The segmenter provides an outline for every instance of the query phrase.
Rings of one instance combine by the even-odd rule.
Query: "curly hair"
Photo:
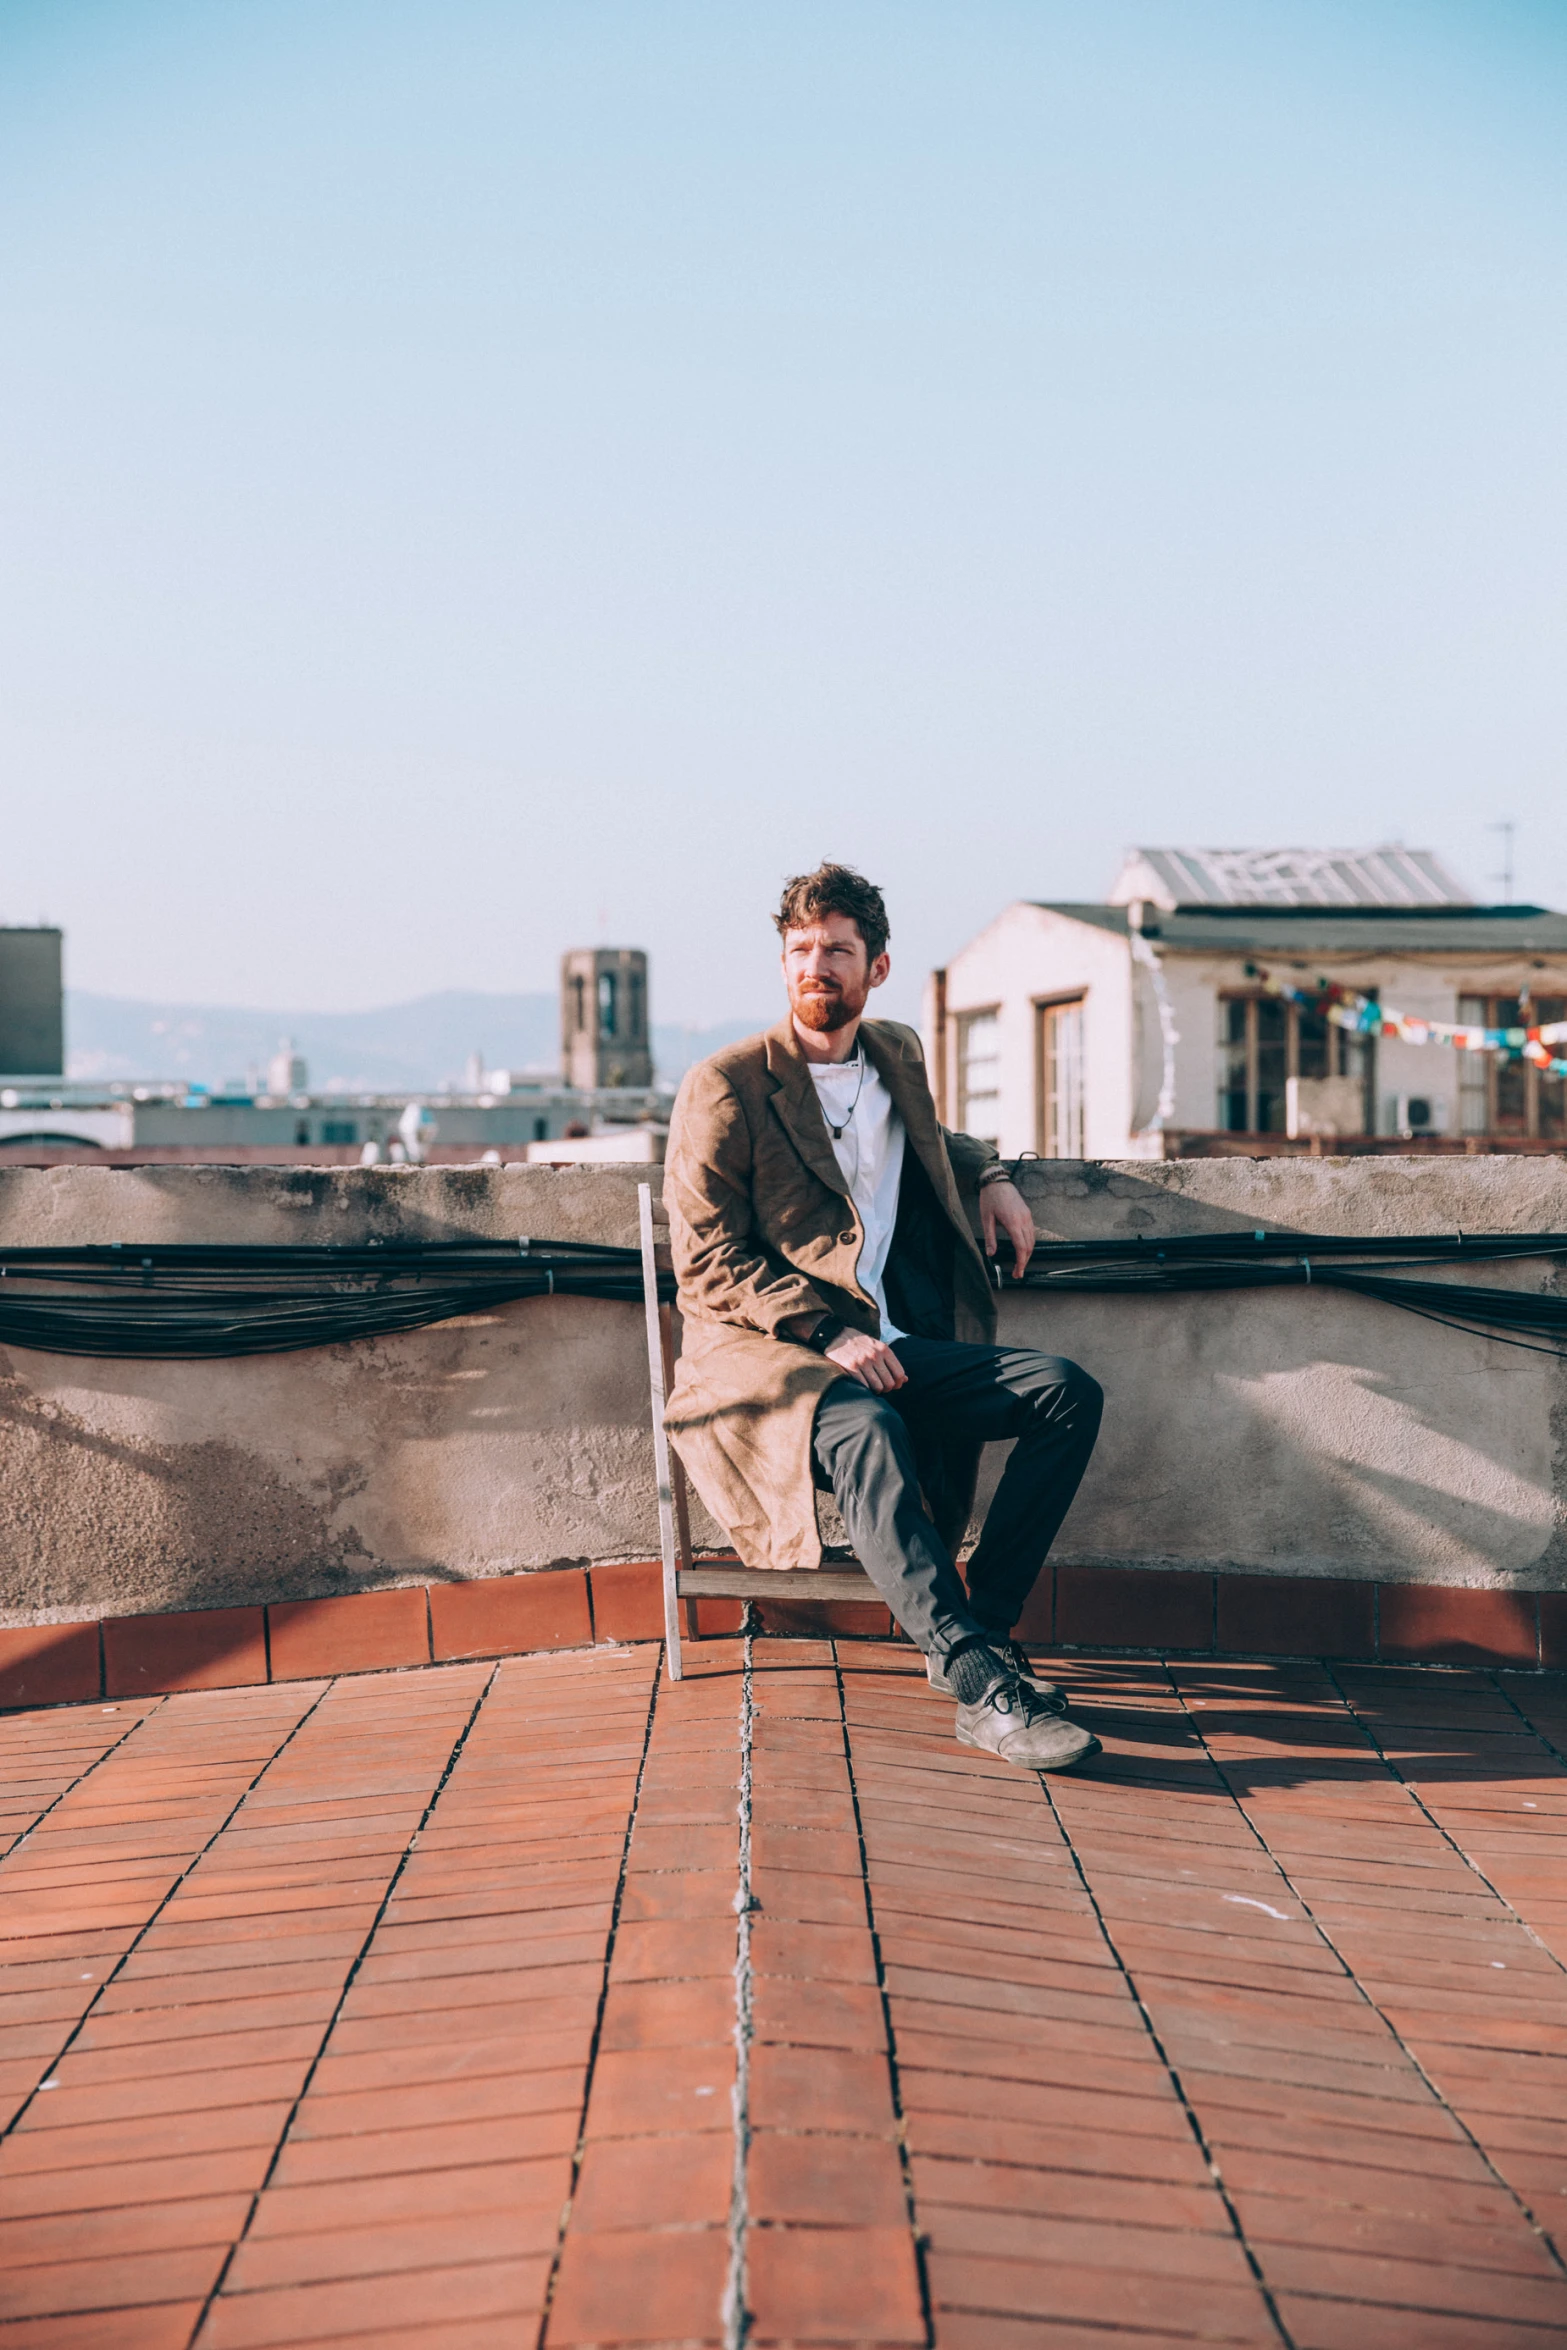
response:
[[[891,930],[882,893],[875,885],[846,865],[825,861],[809,874],[792,877],[785,886],[775,921],[780,937],[833,913],[855,921],[872,964],[886,950]]]

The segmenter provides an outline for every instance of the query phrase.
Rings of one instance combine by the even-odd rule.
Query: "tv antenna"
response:
[[[1515,820],[1509,819],[1488,824],[1485,829],[1501,834],[1503,842],[1503,863],[1501,871],[1488,877],[1492,880],[1500,882],[1502,889],[1502,903],[1509,904],[1513,903],[1514,887],[1514,846],[1517,827]]]

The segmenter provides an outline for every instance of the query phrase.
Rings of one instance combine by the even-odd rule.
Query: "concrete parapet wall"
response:
[[[147,1363],[0,1350],[0,1624],[15,1626],[278,1603],[647,1559],[656,1548],[642,1325],[634,1306],[555,1298],[528,1301],[406,1335],[282,1356],[202,1363]],[[1567,1372],[1557,1361],[1327,1290],[1159,1297],[1008,1298],[1002,1336],[1078,1357],[1104,1382],[1105,1439],[1057,1549],[1064,1576],[1090,1568],[1313,1579],[1531,1594],[1567,1589]],[[0,1242],[295,1241],[477,1234],[634,1241],[636,1169],[66,1168],[0,1172]],[[1024,1170],[1040,1231],[1052,1238],[1244,1228],[1404,1234],[1567,1229],[1567,1165],[1557,1158],[1043,1164]],[[1473,1275],[1533,1285],[1562,1276],[1538,1261]],[[1146,1574],[1113,1589],[1147,1593]]]

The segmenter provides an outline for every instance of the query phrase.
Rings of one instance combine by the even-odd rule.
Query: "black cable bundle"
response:
[[[640,1256],[632,1247],[526,1239],[302,1245],[140,1244],[0,1249],[0,1343],[82,1356],[198,1360],[297,1350],[408,1330],[524,1298],[556,1294],[639,1304],[642,1296]],[[1519,1289],[1409,1277],[1435,1267],[1567,1258],[1567,1234],[1454,1235],[1415,1240],[1245,1231],[1181,1236],[1039,1243],[1022,1286],[1047,1293],[1156,1294],[1294,1286],[1335,1288],[1377,1298],[1452,1327],[1553,1354],[1567,1353],[1567,1289]],[[660,1274],[660,1295],[673,1297],[672,1276]]]
[[[556,1294],[641,1303],[641,1261],[636,1249],[523,1238],[516,1241],[397,1241],[315,1245],[114,1244],[105,1246],[0,1249],[0,1342],[64,1354],[161,1359],[204,1359],[298,1350],[408,1330],[524,1298]],[[665,1275],[660,1290],[672,1297],[673,1280]]]
[[[1281,1287],[1328,1287],[1374,1297],[1451,1327],[1529,1347],[1514,1331],[1567,1343],[1567,1291],[1518,1289],[1409,1278],[1410,1271],[1467,1262],[1499,1263],[1567,1258],[1567,1234],[1513,1234],[1353,1238],[1258,1231],[1038,1244],[1023,1285],[1038,1290],[1108,1293],[1187,1292]],[[1563,1343],[1529,1350],[1563,1354]]]

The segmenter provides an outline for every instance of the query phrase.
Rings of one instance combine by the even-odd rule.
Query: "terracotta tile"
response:
[[[272,1679],[276,1681],[380,1670],[426,1663],[430,1654],[426,1593],[423,1585],[289,1603],[274,1602],[267,1609]]]
[[[104,2209],[80,2210],[0,2220],[0,2275],[26,2263],[91,2258],[103,2259],[125,2252],[151,2252],[212,2244],[229,2245],[243,2228],[250,2209],[249,2195],[227,2194]]]
[[[1220,1573],[1216,1578],[1217,1640],[1218,1649],[1257,1654],[1372,1658],[1376,1653],[1376,1592],[1372,1582],[1343,1579]]]
[[[1538,1656],[1536,1595],[1431,1585],[1383,1583],[1380,1588],[1380,1652],[1383,1657],[1438,1662],[1533,1664]]]
[[[826,1983],[775,1976],[758,1976],[754,1981],[752,2001],[754,2034],[758,2040],[790,2042],[803,2046],[850,2048],[872,2053],[886,2051],[886,2025],[880,1989],[873,1984]]]
[[[1031,2168],[1011,2163],[916,2156],[911,2167],[921,2213],[941,2206],[1027,2213],[1057,2220],[1086,2221],[1155,2228],[1183,2228],[1227,2235],[1229,2220],[1217,2190],[1196,2161],[1187,2184],[1089,2171],[1077,2165],[1070,2142],[1060,2149],[1066,2169]]]
[[[261,1683],[267,1680],[264,1611],[258,1607],[239,1607],[105,1619],[103,1626],[106,1695],[111,1698],[153,1692],[192,1691]]]
[[[858,1836],[851,1832],[763,1824],[754,1832],[751,1844],[757,1871],[776,1870],[782,1871],[799,1870],[859,1879],[862,1873],[862,1858]]]
[[[717,1639],[740,1632],[744,1603],[737,1599],[702,1597],[694,1602],[695,1634],[689,1630],[690,1616],[683,1614],[683,1629],[686,1638],[702,1640]],[[698,1655],[685,1661],[686,1676],[704,1671],[723,1672],[739,1667],[729,1663],[720,1655],[705,1659]],[[683,1611],[691,1604],[682,1602]]]
[[[750,2073],[750,2112],[755,2128],[841,2132],[868,2136],[890,2136],[895,2129],[887,2060],[864,2052],[767,2044],[753,2048]]]
[[[723,2341],[722,2301],[728,2270],[728,2239],[724,2229],[693,2230],[674,2239],[656,2234],[567,2234],[545,2339],[546,2350],[568,2350],[568,2346],[631,2343],[678,2343],[686,2350]],[[671,2241],[678,2243],[678,2254],[671,2257]]]
[[[708,1978],[667,1982],[611,1983],[604,2005],[599,2047],[602,2052],[728,2044],[734,2028],[734,1991],[732,1979]]]
[[[306,2058],[212,2071],[194,2068],[158,2078],[145,2077],[113,2083],[78,2079],[68,2057],[58,2069],[59,2089],[36,2097],[15,2130],[20,2140],[39,2130],[70,2128],[89,2122],[107,2123],[162,2114],[193,2113],[212,2108],[293,2099],[303,2087],[309,2063]]]
[[[836,1925],[797,1922],[768,1916],[765,1911],[753,1921],[751,1944],[753,1969],[759,1974],[800,1978],[815,1983],[875,1984],[876,1970],[870,1932],[866,1925]],[[785,1877],[791,1872],[779,1871],[777,1877]]]
[[[51,1706],[98,1698],[101,1682],[98,1624],[49,1625],[0,1629],[0,1708]]]
[[[328,2095],[414,2082],[480,2078],[493,2073],[555,2072],[584,2065],[588,2044],[587,2031],[539,2034],[524,2018],[500,2018],[501,2030],[455,2041],[444,2039],[431,2044],[398,2042],[376,2050],[348,2053],[340,2049],[335,2033],[312,2076],[312,2094]]]
[[[1252,2283],[1235,2284],[1073,2264],[947,2252],[933,2254],[928,2264],[932,2297],[938,2310],[953,2307],[996,2316],[1032,2316],[1056,2322],[1084,2320],[1108,2329],[1128,2329],[1139,2350],[1145,2330],[1244,2345],[1246,2350],[1271,2350],[1279,2338]],[[1371,2350],[1362,2334],[1361,2350]]]
[[[272,2350],[272,2346],[360,2333],[384,2341],[392,2325],[401,2328],[474,2317],[531,2315],[541,2307],[550,2262],[543,2256],[418,2271],[386,2277],[366,2277],[251,2294],[221,2295],[213,2305],[203,2335],[204,2350]]]
[[[659,2139],[655,2148],[640,2138],[594,2140],[586,2150],[572,2206],[570,2225],[573,2235],[671,2227],[726,2226],[730,2209],[734,2162],[732,2139],[726,2131]]]
[[[864,1929],[867,1914],[864,1884],[859,1878],[797,1868],[762,1867],[753,1861],[752,1883],[760,1914],[771,1922],[787,1921]],[[732,1900],[733,1878],[729,1879]]]
[[[627,1877],[620,1912],[622,1926],[660,1919],[734,1919],[735,1876],[732,1870],[695,1870],[686,1872],[648,1873]]]
[[[748,2299],[756,2317],[752,2337],[758,2344],[862,2341],[880,2344],[925,2343],[926,2334],[912,2234],[906,2226],[842,2229],[752,2228],[747,2245]]]
[[[431,2171],[569,2155],[578,2140],[579,2112],[565,2108],[550,2112],[472,2119],[459,2122],[285,2143],[279,2154],[272,2187],[302,2188],[402,2174],[421,2176]]]
[[[416,2128],[436,2128],[451,2122],[558,2112],[580,2113],[584,2083],[584,2067],[563,2067],[552,2070],[392,2084],[361,2091],[306,2095],[288,2132],[290,2145],[338,2136]]]
[[[587,2139],[694,2133],[730,2129],[730,2093],[734,2071],[733,2046],[716,2045],[640,2051],[602,2051],[595,2068],[585,2126]]]
[[[261,2186],[273,2154],[273,2144],[263,2140],[252,2146],[222,2152],[137,2160],[133,2191],[139,2202],[190,2201],[207,2194],[236,2193],[248,2195]],[[0,2174],[0,2221],[23,2220],[33,2215],[115,2209],[124,2206],[129,2191],[125,2171],[118,2162],[90,2160],[84,2168]]]
[[[1054,1561],[1047,1561],[1026,1602],[1014,1630],[1014,1635],[1026,1645],[1047,1644],[1054,1640],[1055,1592],[1056,1567]]]
[[[101,2122],[12,2136],[5,2147],[3,2175],[8,2178],[55,2169],[71,2169],[95,2163],[137,2163],[162,2158],[275,2144],[290,2111],[287,2102],[146,2118],[107,2118]]]
[[[120,2253],[109,2259],[76,2258],[65,2263],[31,2262],[8,2272],[4,2286],[4,2314],[12,2327],[31,2319],[59,2318],[74,2312],[92,2312],[113,2304],[125,2309],[202,2297],[214,2287],[227,2255],[227,2247],[210,2243],[172,2250]]]
[[[663,1640],[664,1622],[661,1563],[656,1560],[617,1562],[594,1566],[590,1572],[594,1635],[599,1642],[638,1642]]]
[[[579,1568],[430,1586],[432,1654],[438,1660],[499,1655],[511,1652],[588,1646],[592,1637],[586,1578]]]
[[[684,1978],[721,1977],[732,1983],[736,1957],[736,1924],[732,1910],[729,1918],[676,1919],[623,1924],[616,1936],[610,1974],[616,1985],[641,1981],[664,1981]]]
[[[888,1607],[878,1602],[842,1602],[803,1600],[773,1600],[765,1597],[756,1604],[763,1633],[774,1638],[811,1640],[837,1636],[881,1640],[887,1638],[893,1625]]]
[[[733,1872],[738,1858],[738,1822],[695,1827],[660,1827],[640,1820],[633,1834],[628,1862],[628,1875],[634,1876],[650,1870],[724,1869]]]
[[[1567,1667],[1567,1592],[1543,1592],[1538,1595],[1540,1634],[1540,1664],[1546,1668],[1559,1670]],[[1532,1693],[1519,1696],[1525,1712],[1532,1713],[1535,1707]]]
[[[1209,1650],[1213,1641],[1213,1576],[1179,1570],[1113,1569],[1060,1565],[1056,1567],[1055,1641],[1066,1646]]]
[[[270,2186],[260,2200],[247,2235],[251,2241],[313,2233],[344,2227],[387,2225],[399,2220],[494,2210],[544,2211],[558,2218],[570,2186],[571,2166],[567,2156],[555,2155],[529,2161],[505,2161],[284,2188]]]
[[[242,2294],[357,2277],[387,2276],[459,2262],[476,2263],[554,2253],[560,2214],[533,2204],[485,2203],[439,2213],[405,2213],[393,2220],[335,2226],[249,2239],[238,2246],[225,2280],[225,2293]]]
[[[908,2215],[901,2163],[894,2143],[818,2134],[797,2135],[761,2130],[752,2137],[748,2159],[748,2203],[753,2222],[850,2227],[907,2228]]]
[[[203,2308],[202,2300],[143,2309],[106,2311],[24,2320],[11,2329],[15,2350],[186,2350]]]

